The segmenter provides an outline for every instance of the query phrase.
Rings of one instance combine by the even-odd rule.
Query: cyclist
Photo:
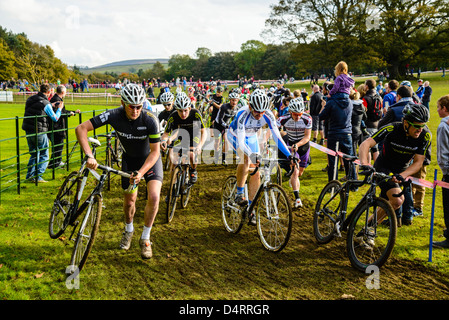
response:
[[[426,152],[430,145],[432,136],[430,131],[426,124],[429,120],[429,112],[425,106],[411,103],[404,107],[402,121],[389,124],[380,128],[373,136],[366,139],[359,147],[359,157],[362,164],[369,165],[369,149],[383,140],[382,149],[374,164],[374,168],[378,171],[388,174],[393,173],[394,177],[390,180],[379,185],[381,189],[381,196],[388,200],[393,207],[397,211],[399,226],[402,221],[399,211],[404,201],[404,196],[398,197],[392,196],[401,192],[398,184],[401,179],[406,179],[410,176],[419,171],[423,164]],[[382,214],[379,214],[379,221],[384,218]]]
[[[229,103],[223,104],[220,108],[216,117],[214,121],[214,127],[215,131],[214,136],[215,139],[214,148],[215,163],[217,164],[219,160],[219,151],[220,143],[224,138],[226,129],[228,128],[231,121],[237,111],[237,105],[239,101],[240,96],[237,92],[231,91],[228,96],[229,100]],[[223,142],[222,149],[222,164],[226,164],[225,153],[226,149],[226,138]]]
[[[172,112],[174,112],[173,108],[174,96],[170,91],[169,91],[162,93],[160,97],[160,101],[163,105],[165,109],[159,114],[158,119],[160,123],[161,127],[165,127],[166,124],[168,119]]]
[[[287,157],[291,157],[291,153],[283,140],[277,127],[275,117],[269,109],[270,103],[268,96],[261,89],[256,89],[250,96],[249,105],[239,109],[237,114],[231,124],[227,134],[227,138],[234,151],[239,157],[240,161],[237,167],[237,184],[236,203],[241,206],[248,204],[248,200],[244,197],[244,186],[249,170],[250,165],[255,166],[259,162],[258,158],[260,153],[259,149],[258,132],[264,125],[268,125],[276,144],[281,152]],[[260,183],[260,175],[258,170],[250,179],[248,187],[249,201],[253,199]],[[254,224],[256,219],[252,213],[249,220]]]
[[[285,143],[289,146],[291,146],[292,153],[299,159],[299,168],[295,167],[290,179],[290,183],[292,188],[295,199],[295,208],[302,207],[302,202],[299,196],[300,182],[299,180],[308,164],[310,149],[309,141],[311,137],[312,123],[312,117],[308,114],[304,113],[305,107],[301,96],[290,101],[289,108],[289,113],[277,119],[277,126],[282,129],[281,134]],[[290,166],[283,161],[280,166],[287,171],[290,171]],[[283,153],[279,151],[279,158],[285,158]]]
[[[211,130],[211,136],[213,136],[213,134],[214,122],[220,108],[223,104],[223,88],[219,86],[216,89],[215,93],[211,96],[210,101],[209,111],[211,116],[210,120],[211,122],[210,126]]]
[[[136,210],[137,188],[129,191],[130,184],[136,184],[144,177],[147,187],[147,201],[144,211],[144,228],[139,242],[141,249],[142,258],[147,259],[152,257],[152,252],[150,238],[151,229],[158,210],[160,193],[163,179],[163,171],[160,156],[160,136],[158,119],[149,111],[143,111],[143,103],[146,99],[144,89],[136,84],[128,84],[121,91],[121,107],[106,111],[80,124],[75,130],[77,138],[82,149],[88,158],[86,167],[93,169],[97,169],[97,162],[92,153],[87,138],[88,132],[107,124],[113,127],[123,147],[122,166],[122,171],[134,172],[130,179],[122,178],[122,187],[124,191],[124,209],[126,225],[119,248],[126,250],[130,248],[134,231],[133,220]]]
[[[180,92],[177,96],[174,103],[174,108],[177,110],[171,114],[167,121],[167,124],[161,140],[161,146],[164,151],[173,141],[174,143],[174,147],[171,160],[172,165],[178,163],[178,155],[177,150],[179,147],[186,148],[190,148],[191,152],[190,153],[190,180],[193,184],[197,182],[197,164],[196,157],[200,152],[206,140],[206,130],[201,116],[198,110],[192,108],[190,99],[185,92]]]

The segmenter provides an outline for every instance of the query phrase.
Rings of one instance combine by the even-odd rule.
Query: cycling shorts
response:
[[[307,144],[300,147],[293,155],[295,157],[299,159],[300,160],[299,167],[306,168],[308,165],[308,161],[310,153],[310,147],[308,142]],[[290,163],[283,161],[281,162],[280,163],[280,167],[286,170],[286,171],[290,171]],[[287,136],[286,134],[283,138],[283,139],[287,145],[287,146],[291,146],[293,144],[292,142],[288,140]],[[287,159],[287,158],[282,152],[278,150],[278,155],[279,159]]]
[[[136,158],[127,156],[125,152],[122,156],[122,171],[127,172],[131,172],[139,170],[145,162],[146,158],[142,157],[143,158]],[[144,178],[147,183],[152,180],[156,180],[162,182],[163,180],[163,167],[161,157],[160,159],[160,155],[153,167],[148,170],[144,175]],[[129,178],[122,177],[121,179],[122,189],[126,190],[130,186]]]

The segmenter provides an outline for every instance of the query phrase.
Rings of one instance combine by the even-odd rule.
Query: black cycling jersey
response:
[[[167,120],[167,124],[165,128],[165,133],[170,133],[178,129],[183,131],[179,133],[180,138],[188,134],[190,141],[190,146],[195,147],[197,146],[201,139],[201,129],[205,128],[201,115],[197,109],[191,109],[188,117],[184,120],[179,116],[178,112],[173,112]]]
[[[214,101],[218,106],[222,105],[223,100],[223,96],[219,96],[216,94],[214,94],[211,98],[211,107],[212,105],[213,109],[211,113],[211,121],[214,121],[219,111],[219,108],[217,108],[214,106],[212,104]]]
[[[172,110],[168,111],[164,109],[158,116],[159,123],[160,122],[164,121],[163,120],[167,121],[169,117],[175,110],[172,107]]]
[[[133,157],[141,158],[146,158],[150,152],[150,143],[156,143],[160,142],[159,122],[157,118],[149,111],[142,110],[140,116],[135,120],[129,120],[123,107],[118,108],[106,111],[97,116],[94,117],[90,120],[94,128],[97,128],[107,124],[111,125],[116,132],[126,154]]]
[[[380,128],[372,137],[377,143],[383,141],[382,145],[382,149],[373,166],[378,170],[385,171],[386,168],[393,173],[399,173],[405,170],[409,165],[415,154],[424,155],[430,146],[432,137],[429,127],[425,126],[418,138],[415,139],[406,135],[402,122],[395,122]]]
[[[238,106],[232,107],[229,102],[221,106],[217,115],[214,119],[216,124],[220,125],[221,127],[225,128],[229,127],[229,125],[233,117],[234,117],[238,110]]]

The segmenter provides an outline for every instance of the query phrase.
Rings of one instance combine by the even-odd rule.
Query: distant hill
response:
[[[116,72],[114,73],[130,72],[134,73],[141,69],[145,70],[149,69],[158,61],[166,67],[168,66],[168,59],[139,59],[118,61],[90,68],[84,68],[79,70],[85,74],[90,74],[94,72],[104,73],[105,72]]]

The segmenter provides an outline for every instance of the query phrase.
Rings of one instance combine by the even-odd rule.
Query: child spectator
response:
[[[335,76],[336,76],[333,87],[329,92],[330,96],[331,96],[337,93],[345,93],[349,95],[351,89],[354,85],[355,81],[351,78],[349,77],[348,72],[348,66],[345,61],[341,61],[336,65],[335,70]]]

